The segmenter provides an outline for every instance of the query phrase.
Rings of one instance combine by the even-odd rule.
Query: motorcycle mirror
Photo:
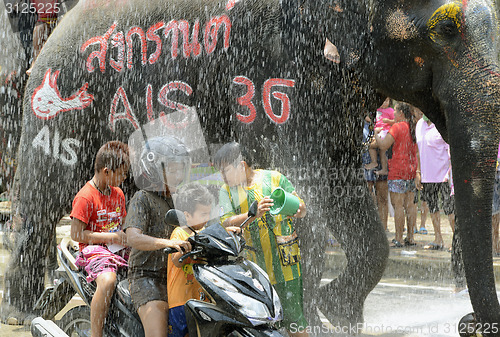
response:
[[[186,219],[182,211],[171,209],[166,213],[165,218],[165,222],[170,225],[177,226],[181,226],[186,225]]]
[[[250,206],[248,211],[248,215],[249,217],[253,217],[257,214],[258,206],[258,202],[256,201],[254,201]]]
[[[248,216],[247,219],[242,222],[240,226],[240,228],[243,228],[246,224],[252,217],[256,216],[258,208],[258,203],[259,202],[255,201],[250,205],[248,212],[247,213]]]

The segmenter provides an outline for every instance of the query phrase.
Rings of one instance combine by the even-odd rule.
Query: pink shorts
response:
[[[112,253],[104,247],[99,245],[91,245],[86,247],[81,251],[76,260],[76,265],[84,268],[88,275],[86,279],[89,283],[93,281],[101,274],[107,272],[112,272],[116,273],[119,267],[128,267],[127,261],[122,256]]]

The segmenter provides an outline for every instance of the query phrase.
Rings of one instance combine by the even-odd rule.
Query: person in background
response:
[[[30,68],[25,72],[30,75],[34,64],[43,46],[57,24],[58,14],[60,10],[60,0],[31,0],[30,5],[36,12],[38,16],[38,19],[33,30],[33,59]]]
[[[454,211],[454,199],[451,195],[449,180],[451,169],[449,150],[448,144],[444,141],[433,123],[424,115],[422,119],[417,123],[416,132],[419,155],[418,169],[416,175],[416,188],[422,191],[422,199],[426,201],[429,207],[430,212],[435,234],[434,242],[428,244],[423,248],[430,249],[443,249],[444,245],[440,227],[439,196],[441,196],[444,212],[448,217],[450,225],[453,231],[455,222]]]
[[[378,212],[384,228],[387,231],[389,207],[388,202],[388,190],[387,175],[379,175],[375,174],[374,170],[368,170],[363,167],[364,173],[364,177],[367,183],[369,191],[374,201],[377,206]],[[363,144],[367,144],[371,138],[370,135],[370,128],[371,120],[369,116],[366,116],[364,121],[363,140]],[[363,165],[368,164],[371,162],[369,151],[365,151],[362,155],[362,159]],[[377,154],[377,161],[380,168],[380,156]]]
[[[419,231],[416,226],[415,228],[414,233],[421,234],[428,234],[428,232],[426,228],[426,222],[429,211],[429,208],[426,201],[421,197],[421,191],[417,189],[415,193],[415,204],[419,205],[418,204],[419,199],[421,203],[420,208],[421,217],[420,218],[420,227]],[[421,110],[415,107],[414,108],[414,114],[416,123],[418,123],[423,116],[423,114]]]
[[[391,247],[397,248],[403,247],[402,238],[405,222],[405,212],[407,221],[407,236],[404,241],[404,245],[415,245],[413,238],[413,231],[416,221],[416,208],[414,202],[414,196],[415,186],[414,181],[417,168],[417,148],[415,134],[415,128],[414,117],[411,106],[405,103],[400,102],[396,104],[394,115],[395,123],[384,138],[380,137],[381,128],[375,129],[375,138],[378,146],[381,151],[386,151],[389,147],[393,146],[393,153],[391,158],[388,163],[389,170],[388,181],[388,186],[391,202],[394,209],[394,214],[396,234]]]

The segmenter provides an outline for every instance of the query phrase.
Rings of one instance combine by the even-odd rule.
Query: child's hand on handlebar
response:
[[[226,231],[231,232],[236,234],[240,234],[242,230],[241,227],[237,226],[231,226],[229,227],[225,227]]]
[[[166,241],[165,246],[166,249],[168,247],[176,249],[178,252],[183,254],[188,252],[191,251],[191,245],[188,241],[176,240],[164,240]]]

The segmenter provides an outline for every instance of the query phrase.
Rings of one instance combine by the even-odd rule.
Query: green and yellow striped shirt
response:
[[[283,265],[281,262],[275,236],[286,236],[291,235],[294,231],[293,221],[281,215],[273,216],[268,213],[249,224],[244,233],[245,238],[247,245],[255,248],[255,253],[246,249],[246,257],[255,262],[267,272],[272,284],[280,283],[298,278],[301,276],[300,262],[290,265]],[[259,201],[265,197],[271,195],[272,191],[278,187],[282,188],[289,193],[293,192],[294,188],[285,176],[276,171],[262,170],[254,170],[261,176],[254,185],[245,187],[239,186],[230,187],[226,184],[220,189],[219,201],[223,215],[220,222],[224,222],[227,218],[247,212],[250,204],[255,200]]]

